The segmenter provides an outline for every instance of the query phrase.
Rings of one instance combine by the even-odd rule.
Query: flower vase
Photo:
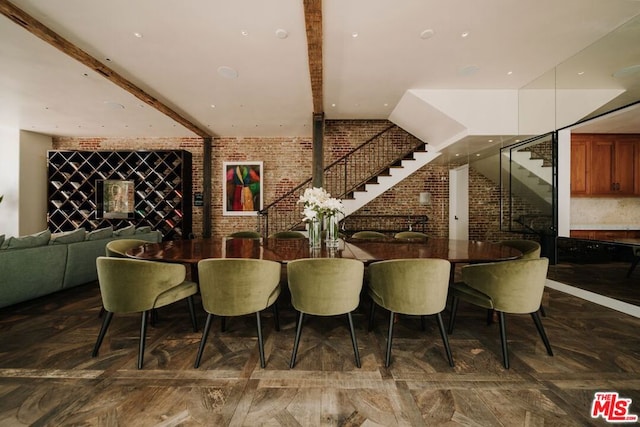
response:
[[[338,216],[334,214],[326,216],[326,228],[325,226],[326,234],[326,244],[327,248],[337,248],[339,245],[339,225]]]
[[[309,244],[310,248],[314,249],[321,248],[321,222],[317,218],[313,218],[308,224],[308,228]]]

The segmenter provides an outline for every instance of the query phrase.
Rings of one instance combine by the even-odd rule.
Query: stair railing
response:
[[[412,153],[424,148],[425,144],[396,126],[392,125],[385,129],[324,168],[323,175],[324,188],[334,197],[344,199],[353,197],[353,192],[387,171],[403,159],[410,158]],[[265,237],[277,231],[295,229],[303,229],[302,216],[303,207],[297,202],[306,189],[312,187],[312,178],[309,178],[267,206],[258,213],[258,230]]]

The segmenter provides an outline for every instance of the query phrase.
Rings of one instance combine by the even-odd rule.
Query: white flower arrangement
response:
[[[314,188],[307,188],[304,193],[300,198],[298,202],[304,204],[303,219],[306,222],[312,222],[314,219],[321,220],[323,216],[333,215],[344,212],[344,206],[341,200],[331,197],[329,193],[323,188],[312,187]]]

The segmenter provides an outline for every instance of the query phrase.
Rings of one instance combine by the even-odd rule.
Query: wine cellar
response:
[[[61,232],[83,227],[89,231],[109,226],[118,229],[129,225],[148,226],[163,233],[165,241],[188,238],[192,231],[192,175],[191,153],[183,150],[167,151],[48,151],[48,225],[51,232]],[[102,215],[103,194],[96,190],[105,182],[125,182],[132,187],[132,203],[131,212],[120,217]]]

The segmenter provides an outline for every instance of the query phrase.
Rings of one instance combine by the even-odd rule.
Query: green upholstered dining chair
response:
[[[549,355],[554,356],[551,347],[538,314],[548,270],[548,258],[539,258],[537,259],[522,259],[492,263],[467,265],[462,268],[462,282],[452,284],[453,297],[452,310],[449,326],[449,333],[453,332],[458,304],[460,299],[481,307],[495,310],[498,314],[504,366],[509,369],[509,361],[505,318],[504,313],[515,314],[530,314]]]
[[[407,315],[435,315],[437,320],[448,361],[450,366],[454,365],[445,328],[441,315],[446,306],[451,265],[449,261],[441,259],[399,259],[372,263],[368,266],[369,284],[368,293],[372,300],[368,329],[372,329],[375,305],[379,305],[390,312],[385,364],[386,368],[390,365],[394,323],[396,313]]]
[[[290,364],[291,369],[295,365],[302,327],[305,315],[322,316],[332,316],[346,314],[348,319],[355,359],[355,363],[358,368],[361,366],[355,332],[351,312],[358,308],[363,281],[364,264],[358,260],[338,258],[310,258],[291,261],[287,264],[287,273],[292,305],[299,312],[297,322],[295,339]]]
[[[288,230],[290,231],[282,231],[273,233],[268,237],[270,238],[283,239],[306,239],[307,237],[306,235],[301,232],[292,230]]]
[[[383,240],[387,239],[387,236],[383,233],[375,231],[359,231],[354,233],[354,234],[350,237],[354,239],[369,240]]]
[[[192,296],[198,292],[198,285],[194,282],[186,281],[186,268],[182,265],[178,264],[111,257],[98,257],[96,261],[98,278],[103,304],[106,311],[100,331],[91,356],[96,357],[114,313],[129,313],[142,312],[138,361],[138,369],[142,369],[146,336],[147,318],[150,311],[170,304],[180,300],[187,299],[189,309],[194,332],[197,331],[197,324]]]
[[[228,237],[235,238],[244,238],[255,239],[259,239],[262,237],[260,233],[256,231],[244,230],[246,231],[239,231],[231,233]]]
[[[126,251],[143,245],[150,242],[149,241],[138,239],[116,239],[118,240],[113,240],[107,243],[105,248],[106,252],[106,256],[111,257],[127,258]]]
[[[198,265],[200,291],[204,310],[208,313],[194,368],[199,367],[214,315],[224,317],[239,316],[255,313],[261,367],[265,368],[265,359],[260,312],[269,307],[273,307],[276,330],[279,330],[277,306],[276,301],[281,292],[280,282],[281,264],[273,261],[254,259],[229,259],[209,259],[201,260]]]
[[[541,246],[538,242],[531,240],[504,240],[498,243],[501,245],[510,247],[521,251],[523,255],[520,259],[540,258],[541,252]]]
[[[404,232],[399,232],[394,235],[394,238],[398,240],[409,241],[425,241],[429,239],[428,235],[424,233],[413,231],[402,231]]]

